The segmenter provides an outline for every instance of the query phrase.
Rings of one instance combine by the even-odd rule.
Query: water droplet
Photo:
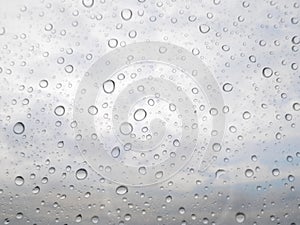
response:
[[[91,218],[91,222],[94,224],[97,224],[99,221],[99,217],[98,216],[94,216]]]
[[[82,2],[83,6],[87,8],[91,8],[94,4],[94,0],[82,0]]]
[[[176,111],[176,105],[172,103],[170,104],[169,105],[169,110],[173,112]]]
[[[161,171],[159,171],[155,173],[155,177],[158,179],[162,178],[163,176],[163,172]]]
[[[257,62],[256,61],[256,57],[254,55],[250,55],[249,57],[249,61],[253,63]]]
[[[179,147],[180,145],[180,141],[177,139],[176,138],[173,142],[173,146],[175,147]]]
[[[246,120],[251,118],[251,113],[247,111],[245,111],[242,116],[244,117],[242,118]]]
[[[120,155],[120,149],[117,145],[117,147],[114,147],[111,151],[111,156],[114,158],[118,158]]]
[[[251,159],[253,162],[257,161],[257,156],[256,155],[252,155],[251,158]]]
[[[225,83],[223,86],[223,90],[226,92],[231,92],[233,88],[232,84],[228,83]]]
[[[53,25],[50,23],[48,24],[46,24],[44,29],[46,30],[44,31],[51,31],[53,29]]]
[[[124,122],[120,125],[120,132],[124,135],[129,135],[133,130],[133,126],[130,124],[132,123]]]
[[[88,173],[87,173],[86,169],[81,168],[80,170],[79,168],[76,172],[76,178],[79,180],[83,180],[87,177]]]
[[[124,216],[124,220],[127,221],[131,220],[131,214],[125,214]]]
[[[298,45],[296,44],[300,44],[300,38],[298,36],[294,36],[292,39],[292,43]]]
[[[129,9],[123,9],[121,12],[121,18],[126,21],[130,20],[132,17],[132,11]]]
[[[15,179],[15,184],[18,186],[22,186],[24,183],[24,178],[21,176],[17,176]]]
[[[22,212],[18,212],[16,215],[16,218],[19,219],[19,220],[23,218],[23,213]]]
[[[224,174],[225,174],[225,170],[223,169],[218,169],[215,173],[215,178],[218,178]]]
[[[42,88],[46,88],[48,85],[48,81],[46,80],[42,80],[39,82],[39,86]]]
[[[92,115],[96,115],[98,112],[98,108],[95,106],[93,105],[88,108],[88,113]]]
[[[66,65],[65,67],[65,71],[68,73],[72,73],[74,69],[75,68],[71,65]]]
[[[295,178],[293,175],[289,175],[288,177],[288,181],[291,182],[292,182],[296,179]]]
[[[103,89],[105,93],[110,94],[115,90],[115,82],[112,80],[108,80],[104,82],[103,85]]]
[[[147,112],[143,109],[139,108],[141,109],[137,109],[134,114],[134,118],[136,121],[140,121],[144,120],[147,114]]]
[[[6,31],[5,28],[6,27],[0,27],[0,35],[4,35]]]
[[[82,215],[80,214],[76,216],[75,221],[75,222],[80,223],[82,220]]]
[[[253,170],[251,169],[246,169],[245,174],[246,178],[247,176],[248,178],[253,176],[254,174]]]
[[[200,25],[199,28],[200,32],[204,34],[209,32],[210,31],[210,27],[208,25],[204,24]]]
[[[280,173],[279,169],[276,168],[272,170],[273,177],[274,176],[278,176]]]
[[[219,152],[221,149],[221,144],[219,143],[214,143],[212,147],[214,151]]]
[[[165,201],[168,203],[172,202],[172,196],[168,195],[170,196],[166,196]]]
[[[33,188],[32,191],[33,194],[38,194],[40,192],[40,188],[41,187],[37,186]]]
[[[138,171],[141,175],[145,175],[147,172],[146,167],[142,166],[144,167],[139,167]]]
[[[108,41],[108,46],[111,48],[116,48],[118,44],[118,40],[113,38]]]
[[[235,217],[237,222],[239,223],[243,223],[245,221],[246,217],[244,213],[238,212],[240,213],[237,213]]]
[[[184,214],[185,212],[185,208],[184,207],[180,207],[178,211],[180,214]]]
[[[64,106],[60,106],[62,105],[58,106],[57,106],[54,111],[55,115],[60,116],[64,115],[65,111],[65,110]]]
[[[120,187],[119,185],[116,189],[116,193],[119,195],[123,195],[127,193],[128,192],[128,188],[126,186],[122,185]]]
[[[273,70],[269,67],[265,67],[264,69],[263,67],[262,73],[264,77],[269,78],[273,75]]]
[[[14,125],[13,130],[13,132],[16,134],[21,134],[25,131],[25,127],[23,123],[22,122],[18,122]]]
[[[292,105],[294,106],[292,106],[295,111],[300,111],[300,103],[297,102]]]

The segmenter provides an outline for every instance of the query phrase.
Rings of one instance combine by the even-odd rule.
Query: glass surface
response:
[[[277,224],[290,225],[300,224],[300,77],[299,73],[300,55],[300,1],[281,1],[169,0],[31,0],[0,0],[0,224],[26,225],[51,224],[155,225],[196,224],[227,225],[238,224],[261,225]]]

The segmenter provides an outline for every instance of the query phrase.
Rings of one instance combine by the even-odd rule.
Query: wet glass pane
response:
[[[300,2],[296,0],[279,1],[171,0],[31,0],[0,0],[0,212],[0,224],[23,225],[57,224],[154,225],[185,225],[196,224],[227,225],[238,224],[261,225],[277,224],[292,225],[300,224],[300,185],[299,181],[300,145],[300,54]]]

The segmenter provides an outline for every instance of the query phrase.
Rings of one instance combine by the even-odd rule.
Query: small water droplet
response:
[[[109,94],[113,93],[113,92],[115,89],[115,82],[112,80],[108,80],[104,82],[103,85],[103,89],[105,93]]]
[[[82,215],[80,214],[76,216],[75,221],[75,222],[80,223],[82,220]]]
[[[273,177],[274,176],[278,176],[280,173],[279,169],[276,168],[272,170]]]
[[[58,106],[57,106],[54,111],[55,115],[60,116],[64,115],[65,111],[65,110],[64,106],[60,106],[62,105]]]
[[[133,130],[133,126],[130,124],[132,123],[124,122],[120,125],[120,132],[124,135],[129,135]]]
[[[251,113],[247,111],[245,111],[242,116],[244,120],[245,119],[246,120],[251,118]]]
[[[246,217],[244,213],[238,212],[240,213],[237,213],[235,217],[237,222],[239,223],[243,223],[245,221]]]
[[[246,169],[245,174],[245,176],[249,178],[253,176],[254,174],[253,170],[251,169]]]
[[[123,9],[121,12],[121,18],[126,21],[130,20],[132,17],[132,11],[129,9]]]
[[[42,88],[46,88],[48,85],[48,81],[46,80],[42,80],[39,82],[39,86]]]
[[[155,173],[155,177],[158,179],[162,178],[163,176],[163,172],[161,171],[159,171]]]
[[[82,0],[82,2],[83,6],[87,8],[91,8],[94,4],[94,0]]]
[[[147,172],[146,167],[142,166],[144,167],[139,167],[138,171],[141,175],[145,175]]]
[[[110,39],[108,42],[108,46],[111,48],[116,48],[118,44],[118,40],[114,38]]]
[[[294,106],[292,106],[295,111],[300,111],[300,103],[297,102],[292,105]]]
[[[204,24],[203,24],[199,26],[199,29],[201,33],[205,34],[209,32],[210,31],[210,27],[208,25]]]
[[[17,176],[15,179],[15,184],[18,186],[22,186],[24,183],[24,178],[21,176]]]
[[[94,216],[91,218],[91,222],[94,224],[97,224],[99,221],[99,217],[98,216]]]
[[[166,196],[165,201],[168,203],[172,202],[172,196],[168,195],[170,196]]]
[[[91,115],[96,115],[98,112],[98,108],[95,106],[93,105],[88,108],[88,113]]]
[[[117,145],[117,147],[114,147],[111,151],[111,156],[114,158],[118,158],[120,155],[120,149]]]
[[[66,65],[65,67],[65,71],[68,73],[72,73],[74,69],[75,68],[71,65]]]
[[[134,118],[136,121],[140,121],[144,120],[147,114],[147,113],[144,109],[140,108],[141,109],[137,109],[134,114]]]
[[[40,188],[41,187],[37,186],[33,188],[32,191],[33,194],[38,194],[40,192]]]
[[[120,187],[119,185],[116,189],[116,193],[119,195],[123,195],[127,193],[128,192],[128,188],[126,186],[122,185]]]
[[[5,28],[6,27],[0,27],[0,35],[4,35],[6,31]]]
[[[273,75],[273,70],[269,67],[265,67],[264,69],[263,67],[262,73],[264,77],[269,78]]]
[[[219,152],[221,149],[221,144],[219,143],[214,143],[212,147],[214,151]]]
[[[291,182],[292,182],[296,179],[295,178],[293,175],[289,175],[288,177],[288,181]]]
[[[23,123],[22,122],[18,122],[14,125],[13,130],[13,132],[16,134],[21,134],[25,131],[25,127]]]
[[[76,172],[76,178],[79,180],[83,180],[87,177],[88,173],[87,173],[86,169],[81,168],[80,170],[79,168]]]
[[[223,86],[223,90],[226,92],[231,92],[233,88],[232,84],[228,83],[225,83]]]

